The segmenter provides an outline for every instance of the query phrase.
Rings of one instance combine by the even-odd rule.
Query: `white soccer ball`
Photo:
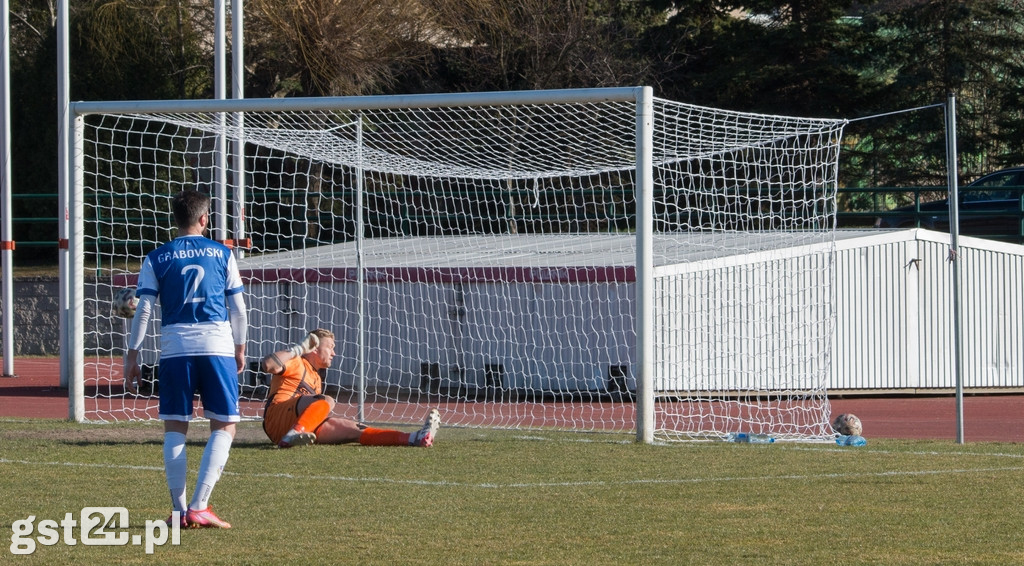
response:
[[[851,413],[844,413],[836,417],[832,424],[833,429],[841,435],[852,436],[860,436],[863,432],[861,420],[855,415]]]
[[[136,297],[135,290],[131,288],[120,288],[114,295],[111,305],[113,315],[123,318],[130,318],[134,317],[138,303],[138,298]]]

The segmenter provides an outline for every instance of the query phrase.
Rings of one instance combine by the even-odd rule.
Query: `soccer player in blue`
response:
[[[248,319],[243,294],[244,288],[235,259],[229,248],[204,236],[209,223],[210,196],[188,188],[176,195],[171,203],[178,234],[174,240],[149,253],[143,261],[136,292],[139,302],[133,322],[124,364],[125,389],[135,394],[141,374],[139,352],[157,301],[161,307],[159,382],[159,417],[164,423],[163,453],[166,478],[174,511],[180,512],[181,526],[230,528],[230,524],[217,517],[207,503],[226,462],[240,417],[237,374],[243,370]],[[193,397],[197,391],[200,397],[205,417],[209,419],[211,430],[200,465],[196,486],[190,502],[186,505],[186,436],[193,413]]]

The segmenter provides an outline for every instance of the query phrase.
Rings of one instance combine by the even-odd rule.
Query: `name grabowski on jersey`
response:
[[[220,258],[224,257],[224,253],[221,249],[210,247],[187,249],[174,250],[174,251],[161,254],[157,257],[157,261],[161,263],[172,260],[179,259],[188,259],[198,257],[213,257]]]

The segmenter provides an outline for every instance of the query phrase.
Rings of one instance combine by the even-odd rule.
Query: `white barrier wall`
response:
[[[373,342],[365,358],[367,376],[377,382],[405,386],[420,383],[423,363],[436,364],[441,386],[486,385],[489,372],[501,365],[503,388],[537,387],[555,391],[595,390],[606,384],[610,365],[627,371],[628,389],[635,389],[633,331],[634,314],[632,273],[585,284],[558,280],[457,282],[371,282],[366,288],[367,334]],[[909,390],[954,388],[955,379],[948,235],[924,230],[862,231],[837,237],[835,258],[837,319],[832,352],[777,357],[808,366],[783,368],[796,376],[813,375],[814,364],[829,364],[829,390]],[[959,259],[963,293],[964,385],[969,388],[1024,388],[1024,247],[974,238],[961,238]],[[355,281],[293,283],[268,281],[248,283],[255,313],[250,330],[251,354],[300,339],[304,329],[325,325],[338,334],[338,359],[328,373],[328,383],[350,387],[356,371],[356,324]],[[733,332],[723,326],[716,336],[695,339],[682,333],[659,336],[661,390],[684,390],[702,385],[718,389],[757,386],[748,382],[779,368],[757,366],[772,357],[725,359],[715,355]],[[792,264],[821,259],[799,253],[781,254],[773,251],[762,261],[754,254],[730,267],[720,262],[705,270],[686,269],[686,279],[662,278],[657,312],[669,311],[668,302],[687,301],[687,289],[711,286],[737,269],[750,276],[752,263],[762,262],[754,269],[808,271]],[[593,328],[591,340],[603,343],[601,348],[578,347],[574,359],[564,359],[564,349],[552,347],[568,336],[565,325]],[[780,333],[778,343],[767,342],[750,347],[783,348],[789,332],[812,332],[819,314],[789,308],[792,330]],[[801,304],[800,296],[823,291],[795,280],[790,293],[768,303],[778,310]],[[724,308],[744,309],[745,297],[719,296],[702,311],[705,318]],[[565,302],[551,297],[572,294],[577,312],[547,312],[552,308],[564,309]],[[293,328],[288,336],[278,336],[279,328]],[[676,328],[699,327],[682,321]],[[793,383],[794,390],[808,385]]]
[[[435,364],[436,385],[443,388],[497,386],[506,389],[525,389],[561,392],[604,390],[610,366],[630,365],[634,351],[632,273],[618,280],[583,283],[548,278],[544,281],[499,280],[473,281],[369,281],[365,287],[365,334],[369,343],[364,360],[365,372],[373,387],[418,387],[424,375],[424,364]],[[251,305],[250,351],[269,351],[300,339],[305,329],[325,327],[336,333],[336,360],[327,371],[326,383],[350,388],[357,376],[357,283],[352,280],[283,283],[264,279],[247,282]],[[566,347],[565,340],[577,335],[579,327],[594,329],[586,339],[593,344]],[[628,388],[636,390],[632,372],[628,372]],[[279,336],[282,327],[292,329],[287,336]],[[574,305],[574,312],[565,312],[567,304]],[[567,303],[562,295],[571,295],[572,301]]]
[[[943,389],[955,387],[954,336],[954,301],[952,295],[949,235],[925,230],[908,230],[837,242],[839,316],[834,351],[833,375],[829,389]],[[1024,388],[1024,302],[1021,297],[1024,280],[1024,247],[976,238],[960,237],[958,258],[961,283],[964,388]]]

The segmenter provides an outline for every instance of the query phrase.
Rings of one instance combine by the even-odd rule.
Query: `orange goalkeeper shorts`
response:
[[[299,415],[297,411],[297,405],[302,396],[296,396],[282,402],[271,403],[266,406],[263,421],[263,429],[271,441],[275,444],[279,443],[282,437],[290,431],[298,421]]]

